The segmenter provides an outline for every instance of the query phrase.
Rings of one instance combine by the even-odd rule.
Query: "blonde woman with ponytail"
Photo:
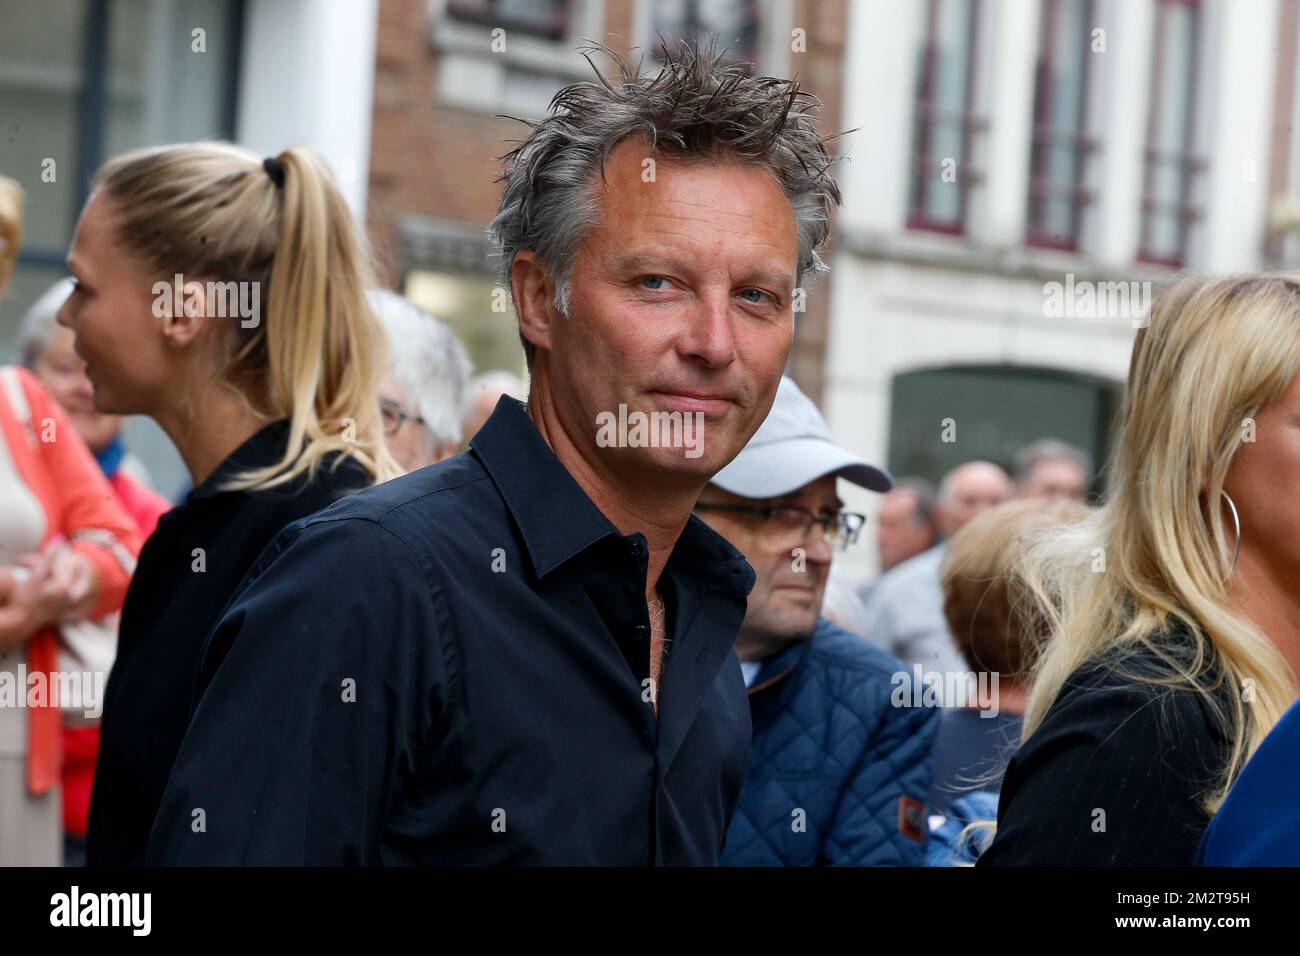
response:
[[[294,148],[266,160],[227,144],[193,143],[140,150],[112,159],[98,172],[67,261],[76,285],[58,320],[73,330],[101,413],[149,415],[175,442],[194,485],[184,503],[165,516],[143,550],[120,620],[118,655],[107,687],[100,754],[90,813],[87,860],[93,865],[139,863],[173,761],[187,726],[200,654],[210,627],[260,553],[283,526],[400,471],[384,446],[377,392],[384,367],[381,331],[364,297],[370,278],[363,241],[323,161],[307,150]]]
[[[1016,571],[1030,619],[1046,620],[1044,642],[1035,665],[1020,749],[1004,776],[995,838],[979,865],[1192,865],[1205,826],[1246,761],[1297,695],[1300,661],[1300,495],[1300,279],[1292,274],[1180,279],[1159,295],[1135,341],[1107,502],[1093,517],[1079,526],[1059,528],[1027,546]]]

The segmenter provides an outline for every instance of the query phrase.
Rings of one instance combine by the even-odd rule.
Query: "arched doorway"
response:
[[[1053,368],[1003,364],[945,366],[899,373],[892,380],[888,464],[894,476],[920,477],[935,482],[955,466],[975,458],[990,460],[1010,470],[1016,450],[1040,438],[1056,438],[1083,449],[1094,461],[1093,493],[1101,491],[1100,472],[1107,459],[1122,397],[1122,383],[1096,376]]]

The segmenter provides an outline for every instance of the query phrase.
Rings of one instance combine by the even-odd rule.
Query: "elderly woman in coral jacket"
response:
[[[39,382],[24,369],[0,367],[0,705],[0,865],[57,865],[61,859],[62,835],[59,783],[62,760],[57,670],[58,628],[61,623],[107,615],[121,606],[139,544],[138,534],[70,420]],[[21,233],[20,192],[13,182],[0,179],[0,295],[11,271]]]

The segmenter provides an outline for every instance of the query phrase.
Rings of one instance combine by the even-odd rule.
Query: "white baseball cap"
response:
[[[832,473],[871,491],[885,492],[893,488],[893,480],[888,472],[836,444],[824,419],[812,401],[806,397],[790,377],[782,377],[773,405],[766,419],[735,459],[713,477],[712,483],[726,491],[745,498],[762,499],[783,496]]]

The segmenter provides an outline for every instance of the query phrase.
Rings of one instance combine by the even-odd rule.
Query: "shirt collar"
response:
[[[289,423],[285,418],[266,425],[234,450],[201,485],[191,491],[186,498],[186,503],[213,497],[222,493],[224,484],[242,472],[275,464],[283,457],[287,445]]]
[[[747,691],[751,696],[767,689],[783,680],[801,664],[811,642],[811,634],[807,637],[793,640],[763,660],[762,665]],[[820,618],[814,632],[821,627],[824,620]]]
[[[535,573],[540,578],[608,536],[623,537],[609,519],[600,511],[556,457],[518,400],[503,395],[494,411],[469,444],[495,484],[524,539]],[[740,552],[693,514],[675,545],[667,565],[701,580],[744,595],[754,586],[754,572]]]

